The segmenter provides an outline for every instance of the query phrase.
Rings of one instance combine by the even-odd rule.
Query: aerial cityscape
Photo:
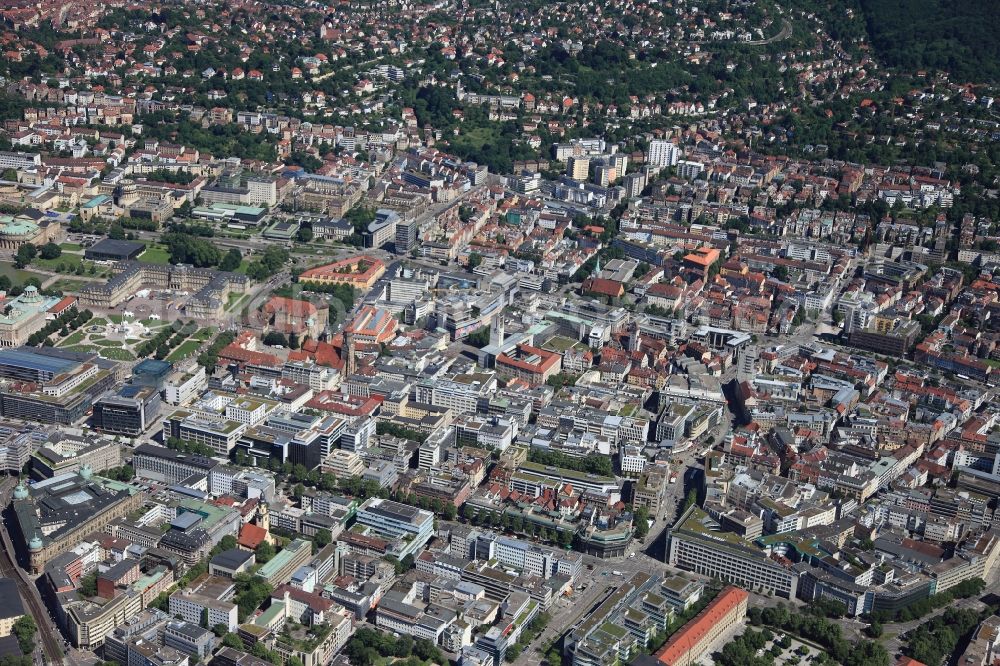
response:
[[[1000,666],[1000,105],[1000,3],[977,0],[149,0],[0,0],[0,666]]]

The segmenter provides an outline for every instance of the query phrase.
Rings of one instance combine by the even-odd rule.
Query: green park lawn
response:
[[[27,270],[15,268],[13,264],[9,262],[0,262],[0,275],[5,275],[15,284],[23,284],[29,278],[35,277],[41,281],[45,280],[47,276]]]
[[[124,361],[130,361],[135,360],[136,356],[128,350],[120,347],[101,347],[98,353],[101,357],[113,360]]]
[[[166,358],[167,361],[179,361],[191,355],[200,347],[201,343],[200,341],[193,339],[188,339],[183,342],[173,350],[171,352]]]
[[[157,245],[151,245],[138,257],[139,261],[156,264],[169,264],[170,255],[166,249]]]

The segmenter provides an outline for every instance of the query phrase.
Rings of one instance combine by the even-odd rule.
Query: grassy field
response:
[[[62,272],[75,271],[79,265],[83,265],[85,271],[89,273],[89,269],[93,262],[84,262],[82,255],[77,254],[63,253],[60,257],[53,259],[43,259],[38,257],[31,261],[33,266],[51,271],[55,271],[62,265]]]
[[[183,342],[172,351],[166,358],[167,361],[179,361],[191,355],[200,347],[201,343],[199,340],[189,339]]]
[[[156,264],[169,264],[169,254],[167,250],[161,246],[155,245],[151,245],[138,257],[139,261]]]
[[[542,347],[548,349],[561,353],[562,353],[581,344],[580,343],[567,337],[559,335],[556,335],[549,339]]]
[[[213,327],[207,327],[199,329],[190,339],[196,340],[202,342],[206,341],[212,338],[217,330]]]
[[[97,347],[89,345],[73,345],[75,346],[65,347],[65,349],[69,351],[88,352],[94,352],[99,351]]]
[[[488,127],[479,127],[463,133],[460,136],[453,139],[452,143],[460,143],[473,146],[477,149],[481,149],[486,143],[495,143],[498,137],[498,130]]]
[[[124,361],[132,361],[137,357],[128,350],[118,347],[111,348],[103,347],[99,351],[99,355],[104,358],[113,360]]]
[[[64,251],[75,252],[81,251],[84,249],[81,245],[73,243],[62,243],[59,247]]]
[[[246,302],[251,298],[250,294],[229,293],[226,310],[232,312],[236,312],[240,310]]]
[[[11,262],[0,262],[0,275],[5,275],[15,284],[23,284],[28,278],[35,277],[43,282],[46,276],[32,271],[15,268]]]
[[[64,279],[59,279],[48,288],[65,292],[78,292],[88,285],[89,283],[85,281],[66,278]]]
[[[86,336],[86,332],[82,328],[72,333],[57,344],[62,347],[76,345],[82,342]]]

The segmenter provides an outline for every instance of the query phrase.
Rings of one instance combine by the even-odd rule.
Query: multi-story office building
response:
[[[457,418],[454,423],[456,443],[460,446],[467,445],[496,450],[502,452],[511,445],[518,433],[519,429],[517,421],[504,419],[496,417],[483,417],[472,414],[466,414]]]
[[[105,433],[135,437],[145,432],[153,423],[159,411],[161,402],[159,393],[155,388],[131,385],[126,385],[116,393],[103,396],[94,404],[93,420],[95,428]]]
[[[563,642],[564,653],[575,666],[595,666],[630,661],[629,657],[636,651],[641,641],[635,634],[664,630],[671,617],[670,611],[661,605],[658,593],[659,576],[638,572],[618,583],[598,606],[578,620],[568,631]],[[643,628],[636,627],[635,633],[626,628],[626,617],[640,615]]]
[[[339,444],[341,448],[349,451],[358,452],[366,449],[373,440],[376,434],[376,429],[377,425],[376,420],[370,417],[363,417],[355,420],[344,429],[340,436]]]
[[[252,206],[274,206],[277,202],[277,194],[276,183],[274,180],[262,178],[250,178],[246,180],[247,186],[247,202]]]
[[[160,540],[158,547],[163,550],[178,556],[183,562],[186,567],[192,567],[207,556],[213,544],[213,540],[205,529],[170,529]]]
[[[645,469],[647,463],[647,459],[641,446],[625,445],[620,448],[619,454],[621,471],[623,476],[632,477],[637,477],[641,475]]]
[[[423,604],[406,603],[398,592],[391,592],[380,601],[376,614],[376,625],[391,631],[430,641],[436,644],[440,642],[442,634],[455,619],[455,611],[431,604],[425,608]]]
[[[359,507],[356,516],[358,524],[369,527],[378,534],[395,539],[408,540],[403,546],[398,556],[401,558],[408,554],[416,554],[429,540],[433,533],[433,513],[410,506],[378,498],[370,498]]]
[[[195,454],[180,453],[171,449],[150,444],[141,444],[133,450],[133,466],[138,477],[149,480],[172,484],[181,482],[194,474],[207,474],[220,464],[216,461],[207,457]]]
[[[456,374],[420,382],[415,387],[415,401],[451,409],[457,415],[468,413],[472,414],[476,413],[481,400],[486,400],[497,391],[496,375],[491,372],[478,372],[476,373]]]
[[[496,361],[497,374],[502,377],[510,379],[522,379],[532,385],[544,384],[549,378],[559,373],[561,369],[561,355],[528,345],[518,344],[515,349],[497,356]]]
[[[738,583],[748,588],[762,589],[782,597],[790,599],[795,597],[798,583],[798,575],[790,568],[779,563],[735,533],[727,532],[702,509],[695,505],[687,510],[670,530],[667,554],[667,563],[700,574]]]
[[[262,422],[265,418],[270,408],[273,408],[273,404],[267,401],[249,398],[238,398],[226,405],[225,414],[226,419],[250,426],[256,425]]]
[[[672,142],[665,140],[652,140],[649,144],[647,159],[647,163],[652,166],[661,168],[675,166],[678,162],[680,155],[680,150],[677,145]]]
[[[0,637],[10,636],[12,632],[12,628],[15,622],[26,614],[14,579],[0,578],[0,614]]]
[[[238,624],[238,609],[235,604],[208,596],[192,592],[188,590],[179,590],[171,594],[169,600],[169,612],[171,616],[180,616],[184,621],[200,626],[202,622],[203,615],[207,610],[208,626],[222,624],[227,627],[229,631],[235,631]]]
[[[127,558],[98,574],[96,582],[98,596],[106,599],[110,599],[118,595],[122,588],[138,581],[140,574],[138,559]]]
[[[48,479],[58,475],[77,472],[85,466],[96,473],[122,464],[122,445],[110,437],[79,436],[67,435],[57,431],[49,440],[42,443],[31,459],[31,477],[36,480]]]
[[[552,604],[553,590],[540,577],[529,574],[513,574],[495,567],[487,562],[469,562],[462,570],[460,575],[462,581],[474,583],[484,588],[486,597],[499,602],[504,601],[511,593],[518,592],[526,594],[538,603],[542,610],[546,609]]]
[[[339,380],[339,373],[331,368],[319,365],[310,360],[303,361],[287,361],[282,368],[282,378],[306,385],[315,391],[331,390],[336,387]]]
[[[372,481],[378,484],[382,488],[390,488],[395,484],[398,478],[398,472],[395,466],[391,462],[384,460],[377,460],[371,462],[363,471],[362,476],[365,481]]]
[[[523,461],[518,467],[517,471],[512,474],[508,486],[509,490],[514,490],[527,494],[531,497],[537,497],[546,489],[554,489],[567,483],[571,484],[578,491],[582,490],[607,495],[620,497],[621,486],[619,481],[614,477],[609,477]]]
[[[376,213],[375,220],[371,222],[363,235],[366,248],[380,248],[396,238],[396,228],[400,218],[396,212],[386,209],[379,209]]]
[[[163,424],[164,437],[173,437],[206,445],[220,456],[228,456],[248,427],[247,424],[205,413],[178,410],[164,419]]]
[[[90,601],[78,601],[64,607],[66,631],[72,644],[82,650],[96,650],[104,644],[105,638],[117,628],[126,624],[133,618],[137,617],[142,610],[142,596],[131,588],[103,604]]]
[[[168,376],[164,384],[164,400],[169,404],[177,406],[184,404],[193,399],[208,386],[204,367],[196,364],[194,366],[181,370],[176,370]]]
[[[478,651],[486,654],[492,661],[492,666],[500,666],[504,664],[509,643],[502,627],[490,627],[488,631],[477,638],[475,645]]]
[[[361,475],[364,471],[365,467],[361,457],[355,453],[342,449],[338,449],[331,452],[322,464],[322,472],[329,473],[339,478],[347,478]]]
[[[189,622],[175,621],[165,625],[163,633],[163,642],[165,646],[173,648],[188,655],[197,660],[206,660],[211,653],[217,640],[210,630]]]
[[[682,575],[674,575],[664,579],[660,587],[659,593],[672,608],[678,613],[682,613],[699,601],[704,590],[704,585],[700,582],[688,578]]]
[[[274,587],[289,582],[294,572],[307,563],[311,557],[311,542],[303,539],[295,539],[258,570],[256,575],[261,577]]]
[[[122,664],[129,664],[127,653],[129,643],[137,639],[156,642],[159,634],[170,620],[169,616],[164,612],[154,608],[146,608],[136,615],[126,619],[125,623],[113,629],[104,639],[104,656],[106,660]]]
[[[389,281],[387,297],[390,302],[401,304],[411,303],[419,299],[429,290],[430,286],[427,279],[413,276],[404,272],[404,274]]]
[[[241,470],[243,471],[232,480],[232,492],[236,497],[249,499],[254,498],[268,502],[273,501],[275,494],[275,479],[270,473],[250,470]]]
[[[417,239],[418,225],[414,219],[401,219],[396,222],[394,250],[397,254],[407,254],[416,244]]]
[[[0,151],[0,169],[28,169],[33,167],[42,166],[41,155],[38,153],[12,152],[8,151]]]
[[[574,180],[581,181],[587,181],[590,168],[590,158],[585,156],[571,156],[566,159],[566,175]]]
[[[82,419],[98,397],[111,388],[116,382],[116,363],[104,360],[91,353],[73,352],[47,347],[33,348],[0,349],[0,378],[16,380],[0,389],[0,410],[3,416],[27,420],[70,425]]]
[[[329,627],[329,631],[322,640],[310,640],[306,630],[301,628],[286,633],[282,633],[276,638],[274,649],[285,663],[289,663],[293,657],[305,666],[322,666],[333,662],[334,657],[346,644],[353,632],[353,623],[344,608],[336,607],[324,616]]]
[[[45,439],[45,433],[36,429],[25,426],[19,426],[12,423],[1,423],[0,428],[0,470],[8,472],[20,472],[31,458],[33,452]]]
[[[501,536],[491,532],[477,534],[475,542],[475,558],[482,560],[496,560],[502,564],[515,567],[526,573],[547,579],[555,575],[565,576],[573,580],[579,574],[582,564],[582,557],[579,553],[565,552],[544,547],[521,540]]]

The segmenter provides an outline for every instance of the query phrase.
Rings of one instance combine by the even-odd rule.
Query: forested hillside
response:
[[[926,68],[941,69],[951,73],[953,80],[975,82],[1000,81],[1000,40],[996,39],[996,31],[1000,23],[1000,3],[995,0],[861,0],[872,44],[883,60],[889,65],[911,70]]]

